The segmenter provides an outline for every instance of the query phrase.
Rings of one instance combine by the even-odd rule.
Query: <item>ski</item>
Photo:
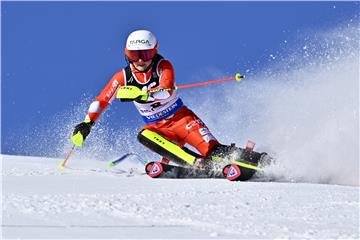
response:
[[[222,178],[223,176],[222,172],[221,171],[205,169],[202,168],[188,167],[173,165],[160,162],[149,162],[145,167],[145,171],[147,175],[153,178]]]
[[[240,161],[235,161],[223,167],[223,171],[222,171],[225,178],[231,181],[246,181],[252,178],[254,174],[258,171],[262,171],[260,170],[262,169],[250,163],[248,163]]]
[[[108,167],[113,168],[126,159],[133,157],[145,166],[145,173],[152,178],[224,178],[233,181],[246,181],[252,178],[255,173],[262,171],[263,167],[271,164],[272,158],[267,155],[267,153],[263,153],[255,152],[254,149],[255,143],[251,141],[248,141],[245,148],[236,147],[234,143],[229,146],[223,144],[216,150],[217,152],[216,156],[211,156],[211,166],[202,167],[202,168],[185,165],[187,166],[169,164],[169,161],[152,161],[148,162],[142,158],[139,154],[131,152],[132,153],[127,153],[114,160],[109,162]],[[187,149],[187,151],[195,155],[191,150]]]
[[[145,166],[145,170],[146,174],[152,178],[223,178],[227,179],[231,181],[245,181],[250,179],[255,173],[261,169],[249,163],[245,163],[238,161],[232,163],[227,165],[221,169],[210,169],[202,168],[186,167],[167,164],[160,162],[150,162]]]
[[[214,162],[214,167],[196,168],[189,166],[179,166],[161,162],[150,162],[146,164],[145,171],[147,175],[153,178],[225,178],[231,181],[246,181],[252,178],[256,172],[260,172],[266,166],[272,162],[272,158],[267,155],[267,153],[263,153],[255,152],[254,149],[255,143],[251,141],[248,141],[245,148],[239,148],[232,144],[229,146],[224,145],[219,148],[218,157],[211,157]],[[228,157],[235,154],[235,160],[230,160]]]

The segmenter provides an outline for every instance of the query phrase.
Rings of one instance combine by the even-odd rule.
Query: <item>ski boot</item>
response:
[[[225,145],[220,145],[216,146],[210,156],[213,161],[221,163],[223,167],[222,172],[227,179],[231,181],[245,181],[251,178],[259,169],[258,165],[262,155],[260,153],[253,151],[255,144],[254,142],[248,141],[245,149],[237,147],[233,143],[229,146]]]

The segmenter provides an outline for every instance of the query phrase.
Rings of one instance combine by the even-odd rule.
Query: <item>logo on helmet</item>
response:
[[[130,40],[130,44],[133,45],[145,44],[150,45],[150,44],[149,40]]]

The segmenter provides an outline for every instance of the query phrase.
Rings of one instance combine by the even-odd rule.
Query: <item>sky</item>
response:
[[[1,1],[1,154],[24,154],[23,149],[15,146],[25,138],[30,139],[27,143],[39,141],[37,133],[46,128],[47,137],[40,140],[45,142],[52,141],[56,135],[70,135],[73,124],[83,121],[88,106],[110,79],[113,74],[126,66],[124,55],[124,44],[129,33],[140,28],[152,31],[159,41],[159,53],[173,63],[178,85],[227,77],[239,72],[251,75],[261,71],[270,64],[274,56],[288,45],[294,44],[295,39],[305,31],[329,28],[347,20],[359,12],[359,4],[355,2],[67,2],[7,2]],[[107,113],[106,122],[110,127],[140,128],[143,124],[133,105],[114,101]],[[196,88],[188,91],[196,93]]]

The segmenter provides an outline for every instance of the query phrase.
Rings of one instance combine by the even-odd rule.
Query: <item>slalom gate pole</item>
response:
[[[178,86],[176,86],[172,88],[158,89],[150,90],[147,92],[153,93],[157,92],[174,90],[181,89],[190,88],[200,86],[213,84],[221,82],[237,80],[235,81],[239,82],[245,77],[239,73],[238,73],[233,77],[224,78],[222,79],[212,80],[204,82],[195,83]]]
[[[59,163],[58,167],[61,169],[64,169],[66,164],[73,152],[75,148],[75,145],[73,145],[72,148],[71,148],[63,161]]]

